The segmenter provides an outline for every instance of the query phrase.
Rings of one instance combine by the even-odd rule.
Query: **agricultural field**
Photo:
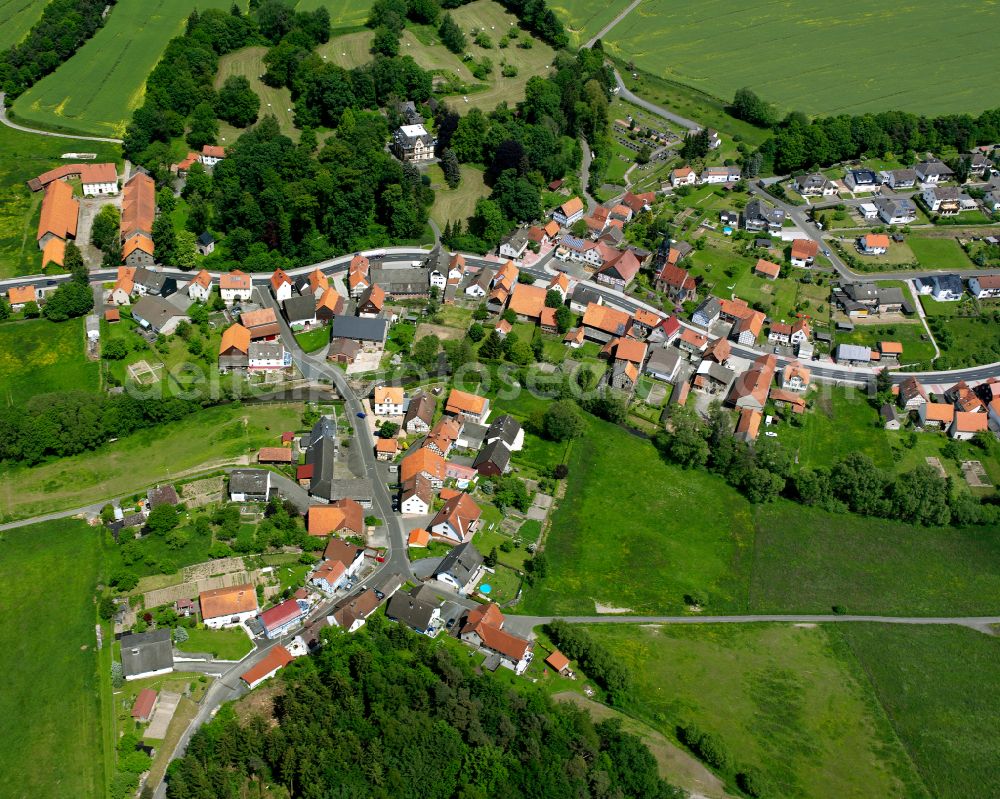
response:
[[[32,468],[8,466],[0,467],[0,518],[23,518],[46,512],[75,507],[140,490],[165,479],[176,479],[186,473],[247,458],[262,446],[275,445],[281,432],[299,428],[302,405],[290,405],[225,406],[206,409],[173,423],[141,431],[95,451],[61,459]],[[150,447],[155,447],[157,458],[149,458]],[[170,465],[165,475],[164,464]]]
[[[48,0],[0,0],[0,50],[5,50],[21,41],[31,28],[41,17]]]
[[[19,121],[45,128],[103,136],[122,137],[132,111],[142,103],[146,79],[159,59],[169,40],[183,31],[185,21],[192,10],[211,8],[227,9],[233,4],[228,0],[120,0],[109,13],[106,24],[67,61],[18,98],[12,109]]]
[[[434,164],[427,167],[426,171],[431,180],[431,185],[434,190],[434,202],[430,214],[431,218],[442,230],[448,222],[463,221],[474,214],[476,200],[489,196],[490,190],[485,184],[483,171],[468,165],[460,165],[461,181],[457,188],[449,189],[440,166]]]
[[[834,514],[784,501],[757,508],[754,517],[756,536],[751,572],[749,606],[754,613],[830,613],[835,604],[844,607],[848,613],[925,616],[1000,614],[1000,546],[995,531],[972,528],[926,528],[848,514]]]
[[[286,88],[274,88],[263,83],[259,78],[267,71],[262,61],[268,47],[260,46],[251,46],[223,56],[219,60],[219,67],[215,83],[217,89],[221,87],[227,78],[235,75],[246,77],[261,101],[260,117],[270,114],[274,115],[278,122],[282,133],[297,141],[300,133],[294,125],[294,117],[290,90]],[[220,143],[234,142],[246,129],[238,129],[220,119]]]
[[[13,402],[22,403],[37,395],[64,390],[97,391],[99,379],[99,365],[86,358],[83,318],[77,318],[58,323],[42,319],[8,322],[0,324],[0,402],[6,405]]]
[[[64,139],[45,137],[14,130],[0,125],[0,279],[10,277],[41,272],[41,253],[37,245],[36,234],[43,192],[32,192],[26,185],[27,180],[62,163],[61,155],[80,145]],[[116,145],[87,141],[85,151],[95,153],[99,162],[121,162],[120,150]]]
[[[601,2],[601,0],[559,0],[549,6],[562,20],[570,39],[571,47],[582,47],[629,5],[630,0],[613,0],[613,2]]]
[[[981,32],[1000,26],[1000,8],[966,0],[947,6],[926,2],[906,7],[888,7],[873,11],[869,3],[853,0],[834,6],[815,0],[791,7],[776,0],[760,0],[736,9],[724,0],[688,1],[668,5],[646,0],[615,26],[604,42],[605,50],[664,79],[687,85],[728,102],[739,87],[749,87],[783,111],[796,110],[811,114],[856,113],[897,109],[926,114],[979,112],[993,105],[989,72],[963,75],[951,66],[957,62],[977,63],[993,56],[994,44]],[[918,56],[920,47],[896,59],[890,75],[882,69],[883,55],[878,48],[858,48],[858,42],[889,29],[899,41],[917,42],[934,36],[936,57],[931,63]],[[735,28],[756,34],[732,37]]]
[[[922,269],[944,270],[957,269],[969,269],[975,266],[957,241],[953,238],[924,238],[912,235],[907,238],[907,243],[919,262]]]
[[[1000,796],[1000,752],[996,745],[1000,732],[994,699],[1000,687],[1000,640],[969,629],[953,627],[862,624],[842,626],[841,635],[859,662],[930,793],[941,799],[963,799],[970,796]]]
[[[4,691],[0,691],[0,737],[5,742],[0,755],[0,785],[5,796],[88,797],[105,796],[106,735],[102,733],[101,683],[105,679],[96,650],[94,590],[100,575],[100,548],[96,534],[82,521],[57,520],[3,532],[3,556],[0,560],[0,602],[4,609],[0,623],[0,661],[5,677]],[[38,612],[39,595],[58,573],[58,612]],[[30,629],[23,623],[30,618]]]
[[[926,797],[920,778],[867,681],[865,674],[834,628],[755,624],[751,625],[593,625],[586,629],[628,667],[634,682],[633,695],[622,708],[672,738],[678,724],[691,724],[717,737],[731,758],[730,783],[734,771],[747,769],[759,773],[771,790],[763,795],[789,797],[847,796]]]
[[[588,431],[571,449],[567,493],[552,517],[546,547],[550,574],[538,588],[528,589],[518,611],[527,613],[586,614],[613,609],[642,613],[682,611],[686,592],[706,590],[721,607],[745,610],[748,582],[745,558],[750,555],[753,543],[752,508],[736,491],[714,476],[698,471],[685,471],[663,462],[649,442],[635,437],[610,424],[588,417]]]
[[[323,7],[330,13],[331,30],[353,27],[364,24],[368,16],[369,10],[372,4],[370,0],[299,0],[294,4],[297,11],[310,11]]]

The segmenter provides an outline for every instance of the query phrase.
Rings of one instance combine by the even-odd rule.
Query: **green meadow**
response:
[[[0,50],[4,50],[20,42],[36,22],[40,19],[48,0],[0,0]]]
[[[58,323],[42,319],[17,321],[0,324],[0,403],[7,404],[15,401],[21,403],[36,395],[65,390],[97,391],[99,379],[99,365],[86,358],[83,318],[77,318]]]

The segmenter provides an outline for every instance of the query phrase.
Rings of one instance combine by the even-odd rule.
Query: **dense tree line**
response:
[[[113,4],[116,0],[51,0],[45,7],[41,17],[32,27],[22,41],[0,54],[0,89],[6,93],[7,106],[19,95],[43,77],[52,72],[66,60],[104,24],[103,12],[106,6]]]
[[[944,147],[952,147],[963,153],[980,144],[991,143],[1000,139],[1000,108],[984,111],[980,115],[952,114],[928,117],[902,111],[889,111],[851,116],[847,114],[810,119],[800,112],[791,112],[779,121],[772,107],[747,88],[738,90],[730,109],[734,116],[761,127],[771,128],[774,134],[761,148],[762,155],[773,162],[774,171],[779,174],[827,166],[838,162],[866,157],[883,157],[891,153],[905,163],[913,163],[919,153],[940,151]]]
[[[655,760],[638,738],[622,732],[619,724],[610,720],[595,725],[584,712],[566,704],[556,704],[530,685],[510,689],[490,674],[475,674],[468,659],[429,639],[374,614],[360,632],[348,636],[333,628],[323,632],[327,644],[311,657],[300,659],[280,673],[281,691],[273,704],[272,719],[258,715],[242,722],[228,706],[193,736],[185,757],[169,766],[167,794],[170,799],[228,799],[257,794],[265,786],[293,799],[341,796],[487,799],[496,796],[535,796],[556,799],[641,796],[645,799],[666,799],[683,795],[658,777]]]
[[[203,407],[201,403],[175,398],[136,399],[127,393],[111,396],[83,391],[67,391],[31,397],[24,405],[11,405],[0,408],[0,461],[18,462],[34,465],[49,457],[63,457],[98,448],[109,440],[166,422],[177,420]]]
[[[754,503],[768,502],[783,496],[836,513],[851,512],[923,525],[966,525],[994,523],[1000,519],[1000,506],[984,503],[965,491],[954,491],[950,479],[941,478],[935,469],[925,464],[896,476],[878,467],[863,453],[853,451],[828,467],[794,469],[791,456],[776,439],[762,437],[751,447],[733,438],[732,420],[728,412],[717,406],[711,409],[707,423],[703,423],[694,411],[681,406],[671,412],[669,431],[660,431],[654,438],[654,444],[665,458],[686,468],[706,469],[722,476]]]
[[[447,242],[452,248],[480,252],[492,249],[517,222],[537,218],[541,211],[541,188],[551,181],[578,170],[582,155],[579,140],[583,136],[596,151],[606,134],[608,115],[608,99],[613,82],[612,72],[604,65],[603,53],[596,50],[582,50],[574,55],[563,52],[556,56],[554,74],[548,77],[534,76],[527,81],[524,100],[512,109],[503,104],[488,114],[474,108],[462,117],[444,105],[439,106],[436,116],[439,151],[452,153],[459,162],[485,165],[486,180],[493,190],[489,198],[480,200],[466,226],[457,219],[450,228]]]

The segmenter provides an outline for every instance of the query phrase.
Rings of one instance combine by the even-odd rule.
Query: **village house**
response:
[[[458,593],[465,595],[471,592],[485,572],[483,557],[471,542],[458,545],[449,551],[441,561],[433,573],[433,578],[449,586]]]
[[[43,251],[43,266],[51,262],[59,266],[64,266],[65,243],[76,239],[79,214],[79,201],[73,197],[73,188],[67,183],[55,181],[46,188],[42,202],[36,239],[39,249]]]
[[[551,212],[552,219],[563,226],[568,227],[583,217],[585,211],[585,207],[582,201],[579,197],[574,196],[558,207]]]
[[[727,403],[737,408],[762,411],[766,403],[776,370],[776,360],[773,355],[767,354],[759,357],[754,361],[749,369],[737,378],[728,394]]]
[[[132,317],[140,326],[157,334],[170,335],[175,331],[179,323],[187,319],[185,314],[169,301],[157,296],[145,296],[132,306],[131,311]]]
[[[841,343],[837,345],[834,358],[837,363],[856,366],[865,366],[869,365],[872,359],[872,350],[868,347],[858,345]]]
[[[758,311],[753,311],[735,321],[730,331],[730,338],[745,346],[752,346],[756,345],[762,331],[764,322],[766,318],[765,313]]]
[[[774,263],[763,259],[758,259],[754,267],[754,273],[767,279],[772,280],[776,280],[780,274],[780,265]]]
[[[390,619],[406,625],[418,633],[433,636],[437,634],[441,626],[441,603],[426,586],[417,586],[408,593],[396,592],[390,599],[385,608],[385,616]]]
[[[671,173],[671,187],[676,188],[683,186],[693,186],[697,184],[698,180],[698,176],[690,166],[683,166],[685,167],[675,168]]]
[[[373,393],[372,409],[376,416],[398,416],[404,414],[405,400],[405,390],[400,386],[375,386]]]
[[[489,399],[455,389],[451,389],[446,402],[444,412],[449,415],[455,416],[462,420],[482,424],[484,423],[489,413]]]
[[[294,658],[284,646],[278,645],[269,650],[265,656],[252,667],[241,675],[241,679],[248,689],[252,690],[273,676],[282,668],[292,662]]]
[[[280,340],[267,341],[263,340],[250,341],[248,353],[247,369],[251,372],[265,371],[272,372],[281,370],[291,366],[291,353],[287,352]]]
[[[639,261],[631,251],[625,250],[611,260],[605,262],[595,275],[596,281],[623,292],[639,272],[640,266]]]
[[[370,269],[370,263],[367,258],[357,253],[352,259],[349,264],[348,271],[348,288],[349,294],[352,299],[357,299],[363,292],[369,288],[371,282],[368,277]]]
[[[373,319],[378,317],[383,310],[386,298],[386,291],[380,286],[373,283],[362,293],[358,300],[356,311],[357,317]]]
[[[677,341],[677,346],[679,350],[692,356],[701,356],[705,351],[708,345],[709,338],[703,334],[687,328],[683,328]]]
[[[400,513],[405,516],[423,516],[428,514],[433,502],[433,488],[430,480],[426,479],[422,474],[417,474],[412,477],[401,482],[400,501]]]
[[[891,225],[906,225],[915,221],[917,217],[916,205],[909,199],[904,198],[899,199],[879,197],[874,201],[880,219],[885,223]]]
[[[354,353],[361,352],[377,353],[383,351],[387,335],[389,324],[387,320],[380,318],[367,318],[347,316],[335,316],[331,326],[331,334],[332,340],[329,357],[333,360],[341,360],[338,349],[339,342],[351,342],[354,346],[349,349]],[[348,362],[353,361],[352,354]]]
[[[212,168],[226,157],[225,149],[220,146],[207,144],[203,146],[202,151],[197,158],[205,167]]]
[[[760,411],[747,407],[741,410],[738,419],[734,432],[734,438],[748,444],[752,444],[758,438],[761,422],[763,417]]]
[[[970,278],[968,282],[969,289],[973,296],[979,299],[992,298],[1000,296],[1000,275],[981,275]]]
[[[645,373],[655,379],[667,382],[673,382],[678,372],[681,361],[680,355],[677,350],[665,347],[657,347],[652,350],[644,368]]]
[[[654,287],[656,291],[665,293],[675,302],[684,302],[696,300],[696,285],[695,281],[686,270],[672,264],[666,263],[656,277]]]
[[[233,469],[229,476],[229,497],[231,502],[266,502],[269,498],[271,483],[271,472],[259,469]]]
[[[833,196],[837,194],[837,188],[834,183],[821,173],[802,174],[794,177],[793,182],[793,186],[797,192],[804,197],[823,196]]]
[[[477,454],[472,467],[480,474],[486,476],[499,476],[505,474],[510,468],[511,450],[505,445],[503,441],[499,439],[485,445]]]
[[[903,346],[900,342],[884,341],[878,342],[878,349],[882,360],[891,359],[898,361],[902,358]]]
[[[379,596],[373,588],[369,588],[344,599],[337,604],[328,619],[331,625],[341,628],[348,633],[352,633],[361,628],[369,616],[377,610],[381,602]]]
[[[34,285],[27,285],[11,287],[8,291],[8,300],[12,310],[16,312],[22,311],[27,303],[32,302],[36,302],[39,296]]]
[[[418,391],[411,396],[407,406],[403,422],[403,430],[409,434],[420,434],[428,432],[433,419],[436,403],[431,395],[423,391]]]
[[[529,240],[528,233],[525,228],[518,228],[510,233],[502,239],[497,253],[502,257],[517,260],[522,259],[527,249]]]
[[[315,297],[310,291],[304,294],[291,296],[281,303],[282,313],[291,329],[297,331],[310,328],[318,324],[317,311],[317,302]]]
[[[795,239],[792,243],[790,254],[790,258],[792,265],[799,267],[807,267],[812,265],[819,250],[819,243],[810,239]]]
[[[577,314],[584,314],[590,305],[603,305],[603,297],[594,289],[582,282],[578,282],[574,287],[570,296],[570,310]]]
[[[809,389],[811,382],[811,370],[797,361],[793,361],[785,366],[781,374],[781,387],[788,390],[801,392]]]
[[[60,166],[43,173],[27,182],[28,187],[34,192],[46,188],[55,181],[68,181],[74,179],[80,179],[82,193],[85,197],[108,196],[117,195],[119,190],[116,165],[112,163],[75,163]]]
[[[926,392],[915,376],[908,376],[899,385],[898,400],[900,405],[907,411],[919,409],[920,406],[928,402],[928,397]]]
[[[213,285],[213,280],[210,274],[205,270],[201,270],[191,280],[187,286],[187,291],[189,298],[196,301],[205,302],[208,300],[211,294]]]
[[[223,373],[247,369],[249,365],[249,348],[251,340],[249,331],[237,322],[224,331],[221,340],[218,361],[219,371]]]
[[[256,590],[251,583],[202,591],[199,595],[199,603],[202,620],[206,627],[217,629],[238,626],[258,615],[258,604]]]
[[[719,299],[713,296],[709,296],[696,308],[692,315],[692,322],[695,324],[705,328],[709,328],[719,320],[722,309]]]
[[[120,638],[122,670],[126,680],[136,680],[173,672],[173,660],[171,630],[167,628],[143,633],[126,633]]]
[[[884,170],[879,173],[880,181],[894,190],[912,188],[916,185],[917,175],[916,170],[910,169],[900,169],[898,170]]]
[[[377,461],[391,461],[395,458],[399,451],[399,443],[397,439],[393,438],[379,438],[375,439],[375,445],[374,449]]]
[[[613,338],[623,336],[628,332],[631,322],[631,317],[627,312],[601,305],[591,303],[585,309],[582,322],[585,337],[589,340],[604,344]]]
[[[263,339],[268,340],[276,338],[280,333],[280,327],[274,309],[270,307],[266,307],[251,311],[244,311],[240,316],[240,323],[249,331],[251,340],[258,340]]]
[[[921,199],[930,211],[944,217],[955,216],[962,210],[961,205],[962,194],[957,187],[928,186],[921,194]]]
[[[655,329],[661,325],[663,318],[657,313],[640,307],[633,311],[630,328],[630,335],[642,339],[647,338]]]
[[[231,306],[237,302],[245,302],[250,300],[252,296],[252,281],[251,276],[239,270],[235,270],[230,272],[222,274],[219,279],[220,295],[227,306]]]
[[[155,183],[151,177],[143,172],[138,172],[124,184],[120,225],[120,232],[122,244],[122,255],[125,260],[132,256],[132,261],[126,260],[129,265],[145,265],[153,263],[152,227],[155,217]],[[130,239],[141,236],[144,240],[138,249],[129,245]]]
[[[859,252],[864,255],[883,255],[887,252],[890,245],[890,240],[888,236],[884,234],[874,234],[870,233],[860,237],[857,241]]]
[[[753,232],[769,232],[773,234],[780,233],[785,221],[785,211],[770,204],[758,198],[753,198],[746,205],[743,216],[745,230]]]
[[[955,407],[950,403],[926,402],[918,406],[918,415],[921,427],[926,428],[947,429],[951,427],[955,418]]]
[[[704,184],[733,184],[739,181],[741,177],[741,172],[739,166],[712,166],[704,169],[701,174],[699,179],[699,183]]]
[[[960,277],[955,274],[946,274],[944,275],[934,275],[917,278],[915,285],[920,294],[930,296],[936,301],[940,302],[961,300],[964,294],[964,286]]]
[[[891,403],[884,403],[880,409],[879,414],[885,429],[895,431],[900,429],[903,423],[903,418],[897,409]]]
[[[881,185],[881,181],[873,170],[862,168],[860,169],[848,169],[845,173],[845,184],[849,190],[855,193],[871,192],[878,191]]]
[[[293,282],[284,270],[278,268],[272,275],[270,279],[270,284],[272,293],[279,305],[291,297],[293,293]]]
[[[426,130],[422,124],[402,125],[394,131],[392,141],[392,152],[402,161],[408,163],[423,163],[433,160],[436,141]]]
[[[449,498],[430,523],[429,529],[435,539],[451,545],[458,544],[463,544],[471,540],[479,525],[481,517],[481,510],[474,500],[467,493],[461,492]]]
[[[460,636],[462,640],[488,652],[499,659],[499,665],[512,670],[519,675],[526,670],[532,659],[532,642],[504,631],[505,618],[495,603],[489,603],[475,608],[468,612],[461,628]]]
[[[948,166],[939,160],[931,159],[918,163],[913,167],[916,178],[920,183],[934,185],[949,180],[953,177],[954,173]]]
[[[556,258],[563,261],[572,261],[582,263],[593,268],[597,268],[603,265],[603,258],[598,244],[592,241],[581,239],[567,234],[562,236],[555,253]]]
[[[971,440],[979,432],[984,432],[988,430],[988,414],[984,413],[961,411],[956,411],[949,433],[950,437],[957,440]]]
[[[274,640],[281,637],[300,623],[304,615],[303,608],[295,598],[286,600],[271,608],[261,613],[259,618],[268,639]]]
[[[426,447],[422,447],[415,450],[411,450],[400,463],[400,476],[401,482],[405,483],[419,475],[429,481],[432,488],[439,489],[443,486],[446,475],[445,460],[440,454]]]
[[[693,387],[711,395],[725,394],[728,390],[736,376],[735,372],[721,365],[713,360],[703,359],[699,364],[693,382]]]

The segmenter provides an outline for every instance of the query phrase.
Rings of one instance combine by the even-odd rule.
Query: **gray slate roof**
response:
[[[384,341],[388,324],[388,320],[377,318],[368,318],[338,315],[334,317],[331,334],[332,338],[344,338],[361,341]]]
[[[430,625],[433,611],[440,607],[440,603],[435,604],[415,597],[411,594],[395,592],[392,596],[386,606],[386,613],[387,617],[406,624],[412,628],[419,631],[427,630]]]
[[[501,440],[509,446],[512,446],[517,436],[521,430],[521,425],[515,418],[508,414],[504,414],[493,421],[486,431],[485,438],[486,442],[491,442],[497,439]]]
[[[285,300],[282,305],[284,314],[289,324],[291,324],[315,318],[316,306],[316,299],[314,295],[310,293],[291,297]]]
[[[445,574],[451,575],[461,585],[467,583],[473,575],[484,563],[482,555],[470,541],[453,548],[442,560],[433,574],[434,577]]]
[[[259,469],[235,469],[230,473],[229,480],[230,493],[241,493],[255,495],[259,495],[267,493],[268,471]]]
[[[123,671],[126,677],[172,668],[173,659],[170,629],[164,629],[145,633],[123,635],[120,641]]]

